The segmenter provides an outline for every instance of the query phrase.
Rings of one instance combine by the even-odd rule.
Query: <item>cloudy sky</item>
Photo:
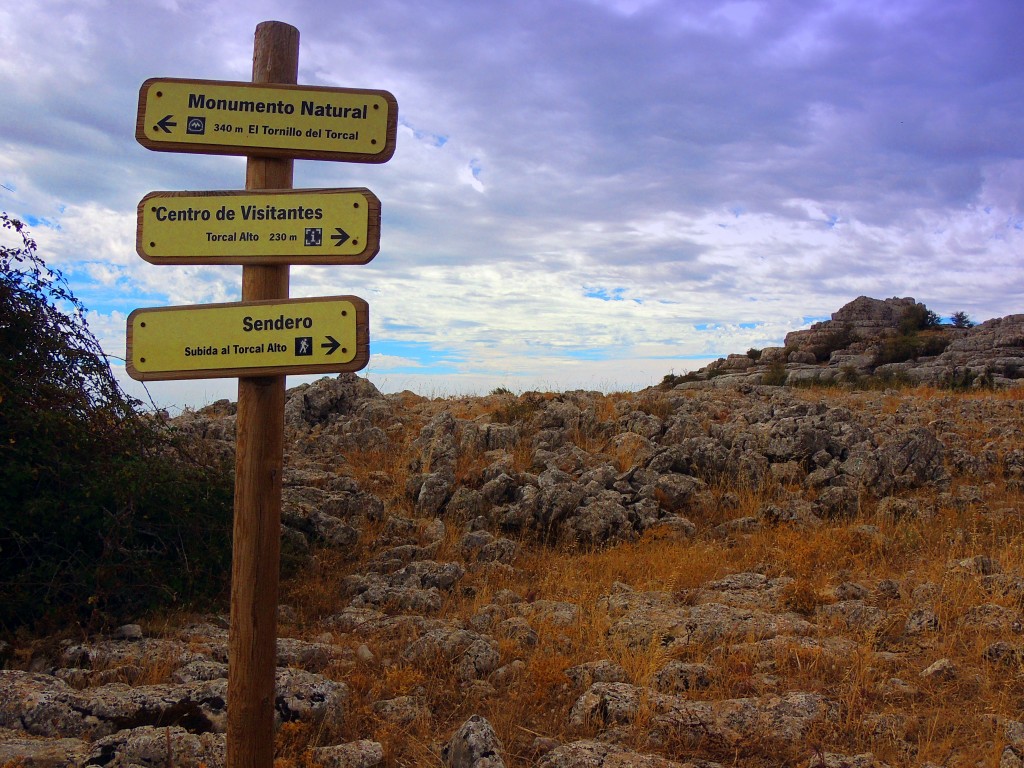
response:
[[[301,30],[299,83],[389,90],[400,104],[395,158],[383,165],[295,161],[295,187],[369,187],[382,201],[381,251],[367,266],[292,267],[292,296],[356,294],[371,304],[371,362],[365,372],[380,388],[440,395],[507,389],[636,389],[747,348],[779,345],[787,332],[824,318],[857,296],[913,296],[943,316],[962,309],[978,320],[1024,311],[1024,45],[1024,2],[1010,0],[378,0],[372,3],[154,0],[25,0],[0,7],[0,209],[28,220],[46,261],[63,268],[111,357],[124,357],[125,316],[134,308],[238,300],[241,267],[148,265],[134,252],[136,205],[151,190],[242,189],[244,158],[148,152],[133,138],[139,87],[150,76],[248,81],[255,24],[275,18]],[[159,406],[198,405],[236,393],[234,380],[151,383],[148,392]]]

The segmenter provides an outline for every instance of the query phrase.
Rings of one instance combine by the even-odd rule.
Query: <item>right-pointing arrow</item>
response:
[[[332,354],[341,346],[339,342],[331,336],[326,336],[327,341],[321,344],[321,348],[328,349],[327,353],[328,356]]]
[[[335,246],[341,246],[348,240],[350,236],[341,228],[335,227],[337,234],[332,234],[330,237],[336,241]]]

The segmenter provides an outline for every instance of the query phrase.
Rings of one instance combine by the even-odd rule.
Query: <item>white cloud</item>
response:
[[[237,300],[241,268],[149,266],[134,253],[135,205],[150,190],[241,188],[244,159],[148,152],[133,141],[137,91],[148,76],[248,79],[255,23],[280,17],[301,29],[300,82],[391,90],[399,101],[400,126],[396,156],[384,166],[296,161],[296,187],[369,187],[383,202],[381,253],[366,267],[293,267],[292,296],[360,294],[371,306],[371,379],[411,383],[437,390],[652,384],[669,371],[696,367],[694,356],[715,356],[776,343],[808,318],[826,316],[857,295],[913,295],[943,314],[963,308],[978,319],[1020,311],[1024,267],[1019,259],[1024,231],[1024,166],[1017,138],[1024,76],[1016,33],[1024,21],[1024,5],[1000,1],[976,7],[909,0],[797,4],[728,0],[701,4],[630,0],[548,3],[383,0],[340,10],[322,0],[218,4],[165,0],[130,3],[26,0],[16,12],[0,10],[0,42],[19,53],[0,61],[0,208],[32,218],[42,255],[63,269],[96,318],[105,345],[123,345],[121,318],[134,307]],[[211,391],[192,382],[151,386],[184,398]]]

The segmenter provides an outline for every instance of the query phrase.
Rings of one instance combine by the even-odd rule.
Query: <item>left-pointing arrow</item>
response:
[[[176,122],[171,121],[173,114],[169,114],[156,123],[155,130],[162,130],[167,133],[171,133],[170,128],[177,126]]]
[[[327,349],[326,355],[331,355],[340,347],[340,343],[331,335],[326,336],[327,341],[321,344],[321,348]]]
[[[333,234],[329,237],[336,241],[335,245],[340,246],[346,242],[349,238],[349,234],[341,228],[335,227],[337,234]]]

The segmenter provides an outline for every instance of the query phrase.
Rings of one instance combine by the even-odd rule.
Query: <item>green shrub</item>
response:
[[[970,318],[968,313],[964,311],[956,311],[951,316],[952,325],[956,328],[964,329],[974,327],[975,323]]]
[[[995,389],[995,384],[993,374],[989,369],[979,374],[968,367],[956,368],[943,375],[938,386],[943,389],[960,392],[975,389]]]
[[[789,382],[788,386],[797,389],[811,389],[815,390],[834,389],[839,386],[839,382],[834,378],[823,378],[820,372],[808,378],[802,378]]]
[[[898,363],[913,359],[917,353],[917,348],[914,337],[906,335],[902,335],[888,338],[883,342],[875,358],[875,365]]]
[[[659,389],[664,390],[668,390],[674,388],[679,382],[680,384],[681,377],[673,373],[664,374],[663,380],[658,385]]]
[[[507,399],[498,406],[492,414],[493,422],[511,425],[527,423],[538,411],[543,409],[546,401],[539,393],[528,392],[513,399]]]
[[[933,331],[920,334],[917,338],[917,357],[934,356],[938,355],[945,351],[950,344],[952,340],[945,332],[939,331]]]
[[[671,373],[665,375],[659,385],[659,389],[664,390],[669,390],[681,383],[693,382],[703,380],[695,370],[684,374],[679,375]]]
[[[856,388],[861,380],[862,376],[854,365],[847,364],[840,367],[840,373],[838,381],[852,388]]]
[[[940,323],[940,319],[937,314],[922,304],[915,304],[905,309],[901,317],[899,324],[899,329],[902,335],[910,335],[917,331],[930,329],[938,327]]]
[[[788,376],[785,365],[782,361],[775,361],[769,365],[762,377],[761,383],[770,386],[781,386],[785,384]]]
[[[880,391],[888,389],[902,389],[914,387],[916,383],[903,371],[872,373],[871,375],[861,376],[851,385],[854,390]]]
[[[0,224],[21,237],[21,246],[0,248],[0,449],[0,629],[73,622],[93,626],[130,619],[151,608],[222,594],[230,572],[231,471],[197,445],[174,433],[162,419],[142,414],[138,402],[121,393],[100,346],[85,323],[85,310],[58,271],[47,268],[20,222],[0,213]]]
[[[830,359],[832,352],[848,348],[856,340],[849,326],[844,324],[840,327],[829,332],[818,344],[806,348],[814,354],[817,362],[825,362]]]
[[[886,338],[875,357],[875,364],[879,365],[902,362],[924,356],[934,356],[942,353],[949,346],[951,340],[945,331],[926,331]]]
[[[761,357],[762,353],[762,349],[753,348],[749,348],[746,353],[746,356],[750,359],[754,361],[758,361]]]

